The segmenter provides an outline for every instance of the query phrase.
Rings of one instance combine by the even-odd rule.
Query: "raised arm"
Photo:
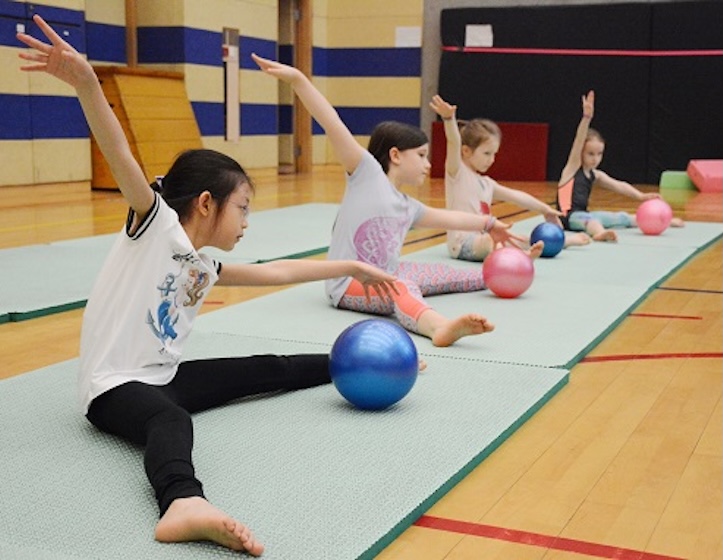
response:
[[[252,58],[265,73],[290,84],[298,97],[313,117],[324,129],[339,162],[350,175],[359,164],[365,149],[357,142],[334,108],[305,75],[296,68],[252,54]]]
[[[446,147],[445,170],[450,176],[455,176],[461,164],[461,137],[456,116],[457,105],[451,105],[443,99],[439,95],[435,95],[429,105],[443,120],[446,139]]]
[[[45,72],[67,83],[75,89],[77,95],[90,128],[124,196],[131,207],[139,216],[145,215],[153,204],[154,195],[141,168],[134,158],[120,124],[104,96],[96,75],[88,61],[66,42],[39,16],[35,15],[33,19],[49,40],[50,45],[23,33],[17,33],[18,40],[35,50],[27,52],[20,52],[19,57],[31,63],[21,66],[21,70],[29,72]]]
[[[594,91],[590,90],[588,94],[582,96],[582,116],[565,166],[562,171],[558,185],[561,186],[569,182],[580,167],[582,163],[582,152],[590,125],[590,122],[594,114]]]

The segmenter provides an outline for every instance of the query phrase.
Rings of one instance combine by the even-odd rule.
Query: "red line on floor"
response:
[[[596,362],[617,361],[650,360],[661,359],[692,358],[723,358],[723,353],[717,352],[701,353],[672,353],[650,354],[637,355],[633,354],[627,354],[603,356],[589,356],[582,359],[581,362],[586,363]]]
[[[631,313],[630,316],[638,317],[655,318],[683,319],[690,320],[701,320],[704,318],[700,316],[669,315],[664,314],[644,313]]]
[[[209,300],[205,300],[207,301],[204,301],[204,305],[220,305],[224,304],[224,301]]]
[[[584,541],[492,526],[424,515],[416,521],[413,525],[431,529],[499,540],[592,556],[620,560],[684,560],[680,558]]]

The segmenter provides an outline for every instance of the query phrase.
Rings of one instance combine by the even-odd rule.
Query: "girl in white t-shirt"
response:
[[[492,202],[496,200],[511,202],[525,209],[542,214],[546,221],[562,226],[560,219],[561,213],[550,206],[527,193],[501,185],[485,174],[494,162],[501,140],[501,132],[496,123],[487,119],[474,119],[466,122],[460,130],[456,117],[456,105],[451,105],[436,94],[430,103],[430,107],[443,119],[447,143],[445,166],[445,191],[447,208],[479,215],[491,215]],[[471,261],[483,261],[495,246],[492,237],[484,232],[475,232],[447,230],[447,243],[450,256],[457,259]],[[588,236],[568,232],[565,237],[565,247],[590,243]],[[541,240],[525,250],[533,258],[539,257],[545,245]]]
[[[159,185],[160,195],[151,188],[133,155],[119,123],[105,98],[91,65],[38,16],[33,19],[49,40],[50,45],[22,33],[17,38],[34,50],[19,54],[27,63],[21,70],[50,74],[74,87],[92,132],[130,208],[127,221],[99,275],[85,310],[81,338],[79,384],[81,404],[88,420],[102,430],[144,446],[144,467],[157,498],[161,516],[154,530],[157,541],[168,542],[211,540],[230,549],[261,555],[264,547],[246,526],[207,502],[192,463],[193,427],[190,414],[224,404],[236,398],[273,391],[301,389],[329,382],[328,355],[261,356],[187,361],[181,361],[181,348],[207,293],[215,283],[226,285],[280,285],[351,275],[368,292],[383,300],[394,290],[394,277],[373,266],[353,260],[335,261],[290,260],[259,264],[221,264],[199,251],[207,245],[229,251],[243,236],[254,186],[240,165],[229,157],[210,150],[191,150],[180,155]]]
[[[351,278],[327,280],[327,294],[333,306],[368,313],[395,316],[407,330],[426,336],[437,346],[449,346],[462,337],[490,332],[495,327],[484,317],[474,312],[451,319],[440,314],[426,303],[424,296],[485,289],[481,268],[461,270],[442,264],[399,262],[404,238],[411,227],[485,231],[495,240],[503,243],[517,237],[507,231],[509,226],[492,217],[429,207],[399,191],[403,185],[418,186],[426,179],[430,168],[427,137],[418,127],[391,121],[378,124],[372,133],[367,152],[355,139],[330,103],[299,69],[253,55],[255,61],[264,72],[290,84],[301,101],[324,130],[339,161],[347,174],[347,187],[335,222],[328,256],[331,260],[352,258],[372,264],[398,277],[396,292],[390,300],[377,297],[365,298],[359,283]]]

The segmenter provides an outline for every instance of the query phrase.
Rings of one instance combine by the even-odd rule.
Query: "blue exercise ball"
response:
[[[417,379],[418,371],[418,357],[416,348],[411,338],[403,328],[392,322],[380,319],[369,319],[355,323],[344,330],[337,338],[331,350],[329,367],[332,381],[339,393],[349,402],[361,410],[380,410],[385,409],[396,403],[409,393]]]
[[[535,227],[531,233],[530,242],[533,244],[540,240],[544,242],[544,247],[541,256],[547,258],[555,257],[564,247],[565,237],[564,231],[560,226],[548,222],[544,222]]]

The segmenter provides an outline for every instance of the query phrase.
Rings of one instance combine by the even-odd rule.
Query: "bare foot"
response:
[[[535,259],[539,257],[542,253],[544,249],[544,241],[540,240],[535,243],[527,250],[525,252],[531,259]]]
[[[464,336],[481,334],[493,331],[495,326],[485,318],[476,314],[468,314],[448,321],[445,325],[438,327],[435,331],[432,337],[432,342],[435,346],[442,347],[450,346],[456,341]]]
[[[244,550],[255,556],[260,556],[264,550],[263,545],[257,541],[249,529],[217,508],[201,497],[190,497],[175,499],[157,524],[155,531],[156,541],[165,542],[211,541],[231,549],[239,551]]]
[[[576,233],[565,234],[565,247],[574,246],[582,246],[591,243],[591,239],[589,235],[583,232],[576,232]]]
[[[593,236],[593,240],[598,241],[606,241],[617,242],[617,235],[615,231],[611,230],[603,230]]]
[[[671,223],[670,222],[671,227],[684,227],[685,225],[684,221],[679,218],[676,217],[672,218]]]

